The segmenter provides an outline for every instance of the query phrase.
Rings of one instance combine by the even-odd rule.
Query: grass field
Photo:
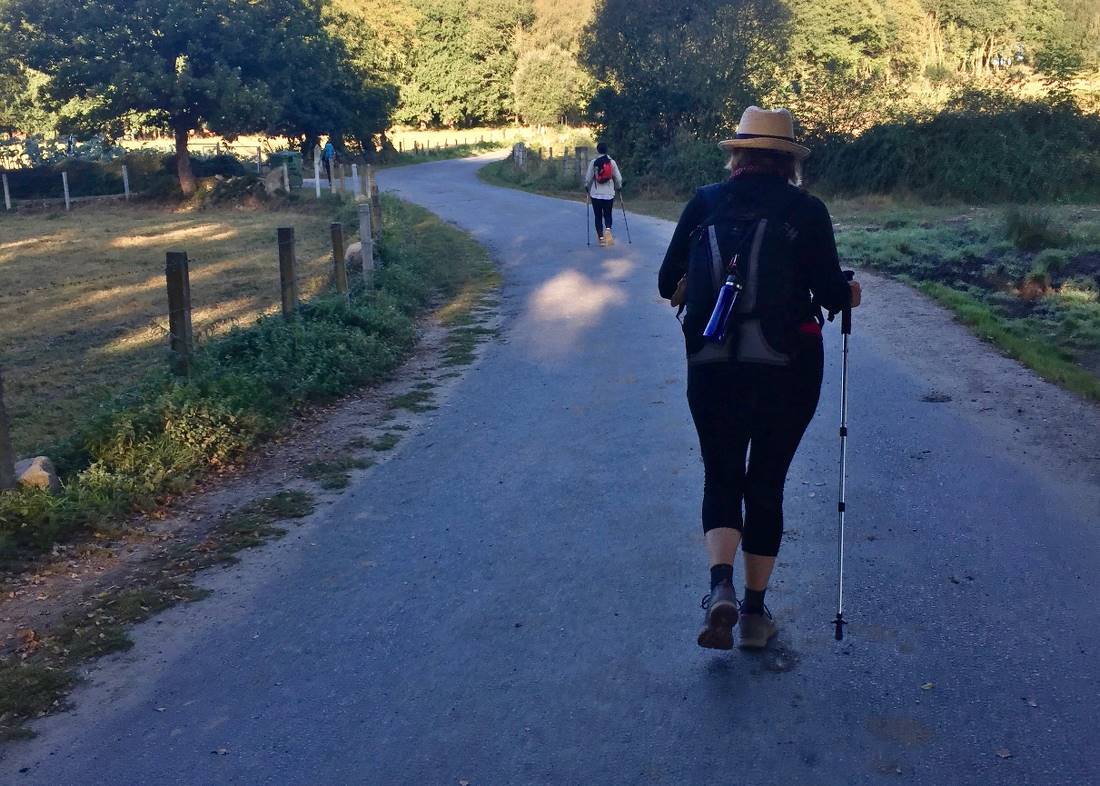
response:
[[[976,333],[1048,379],[1100,402],[1100,205],[995,206],[929,205],[883,197],[852,200],[826,199],[836,225],[839,252],[846,263],[872,268],[907,280],[949,308]],[[584,193],[570,178],[562,178],[553,167],[529,166],[527,173],[517,171],[509,159],[482,167],[478,176],[492,184],[581,201]],[[632,195],[627,184],[628,210],[676,221],[686,200],[649,193]]]
[[[333,208],[326,203],[297,210],[248,211],[229,209],[179,210],[121,205],[76,208],[72,213],[24,213],[0,216],[0,362],[4,367],[7,404],[12,418],[15,450],[25,456],[69,435],[75,422],[87,414],[89,407],[130,385],[151,367],[166,361],[167,319],[164,265],[166,250],[186,250],[191,260],[191,290],[195,335],[220,331],[278,308],[279,297],[276,227],[294,226],[302,297],[310,297],[326,285],[331,265],[330,224]]]

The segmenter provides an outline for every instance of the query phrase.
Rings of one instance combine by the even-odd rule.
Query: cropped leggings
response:
[[[614,199],[607,199],[592,197],[591,202],[593,210],[595,228],[598,236],[602,236],[604,232],[604,227],[611,228],[613,223],[613,213]]]
[[[822,381],[823,355],[820,337],[801,335],[801,350],[787,368],[727,362],[705,363],[688,367],[688,402],[698,434],[705,473],[702,518],[704,532],[727,526],[741,531],[743,552],[764,556],[777,555],[783,532],[783,494],[787,473],[803,435],[816,410]]]

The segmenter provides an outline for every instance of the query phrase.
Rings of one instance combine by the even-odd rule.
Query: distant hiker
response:
[[[794,141],[792,116],[786,109],[767,111],[751,106],[742,116],[735,138],[719,143],[729,155],[730,179],[700,188],[682,212],[659,273],[659,294],[684,310],[683,324],[688,364],[687,395],[704,465],[702,520],[710,566],[710,593],[704,598],[705,622],[697,640],[700,647],[731,649],[734,628],[740,618],[740,647],[763,648],[778,629],[764,600],[783,532],[783,490],[789,466],[818,404],[823,371],[822,308],[833,312],[860,305],[860,285],[842,274],[828,209],[821,201],[800,189],[801,163],[811,152]],[[723,341],[703,335],[721,319],[715,308],[723,279],[735,293]],[[733,586],[733,565],[739,544],[745,557],[745,598],[738,603]]]
[[[607,145],[602,142],[597,145],[598,156],[590,162],[585,179],[585,186],[593,208],[595,228],[600,246],[612,245],[614,241],[611,232],[614,201],[617,190],[622,188],[622,177],[618,165],[607,153]]]
[[[322,160],[328,181],[331,189],[333,182],[333,166],[335,158],[335,149],[330,136],[323,149]]]

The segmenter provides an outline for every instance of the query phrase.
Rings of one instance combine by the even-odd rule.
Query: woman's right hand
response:
[[[861,302],[861,286],[859,282],[855,280],[849,281],[850,295],[850,302],[849,307],[854,308],[859,306]]]

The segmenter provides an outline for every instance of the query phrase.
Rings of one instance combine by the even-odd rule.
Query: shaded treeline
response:
[[[0,128],[28,133],[107,133],[157,128],[185,135],[196,128],[229,135],[257,132],[287,135],[309,148],[320,134],[334,134],[339,145],[374,152],[392,123],[453,128],[518,121],[527,123],[590,122],[637,171],[680,183],[714,168],[717,157],[708,145],[730,130],[749,103],[790,105],[806,139],[821,151],[889,125],[892,134],[924,134],[925,125],[944,112],[960,116],[1047,111],[1076,139],[1082,130],[1066,117],[1084,117],[1097,110],[1086,80],[1100,64],[1100,4],[1093,0],[673,0],[281,0],[0,0]],[[810,175],[828,180],[825,162],[844,157],[817,156]],[[186,156],[180,151],[180,178],[187,184]]]
[[[713,142],[732,133],[742,109],[750,103],[790,106],[798,119],[802,138],[815,149],[806,174],[820,185],[848,193],[906,190],[933,198],[1018,199],[1100,197],[1100,158],[1088,140],[1097,138],[1097,98],[1087,90],[1100,58],[1100,4],[1065,0],[983,0],[950,3],[937,0],[753,0],[674,3],[663,0],[603,0],[582,41],[581,60],[599,84],[590,107],[599,134],[649,182],[682,190],[720,176],[722,159]]]

